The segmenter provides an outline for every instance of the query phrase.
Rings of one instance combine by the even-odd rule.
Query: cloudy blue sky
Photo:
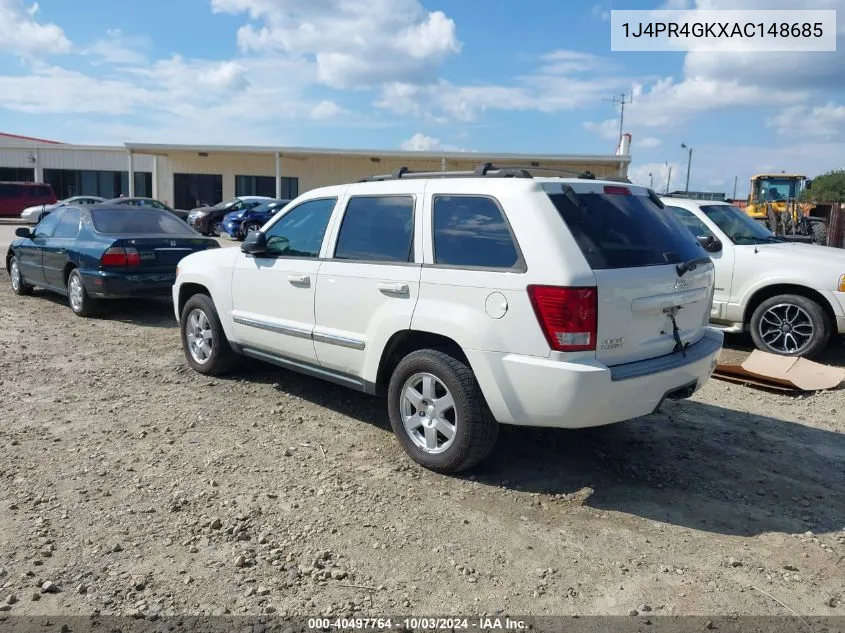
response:
[[[618,132],[618,114],[608,99],[623,91],[633,92],[635,102],[626,109],[626,130],[634,135],[632,178],[647,185],[652,172],[656,188],[664,186],[668,162],[673,166],[673,184],[681,187],[687,159],[680,143],[694,147],[691,188],[731,192],[735,175],[742,195],[751,172],[773,169],[816,173],[845,166],[845,0],[527,0],[522,4],[507,0],[111,0],[0,0],[0,131],[88,144],[136,142],[272,144],[305,146],[428,149],[541,153],[613,153]],[[608,10],[696,7],[704,9],[747,8],[839,8],[837,53],[611,53]]]

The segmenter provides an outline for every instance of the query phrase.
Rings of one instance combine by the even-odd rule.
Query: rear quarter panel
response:
[[[529,284],[543,284],[577,286],[595,286],[595,278],[552,204],[540,186],[529,182],[499,182],[469,180],[430,181],[426,189],[423,216],[423,242],[424,264],[421,276],[420,297],[413,316],[412,329],[448,335],[466,350],[510,353],[548,357],[550,349],[537,320],[526,289]],[[522,256],[522,264],[518,270],[476,269],[435,265],[431,230],[433,198],[438,195],[477,195],[494,199],[503,210]]]

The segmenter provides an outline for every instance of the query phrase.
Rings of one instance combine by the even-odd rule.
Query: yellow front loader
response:
[[[812,181],[802,175],[782,173],[776,174],[759,174],[752,177],[748,204],[745,210],[748,215],[765,225],[775,234],[796,241],[803,241],[826,245],[828,227],[832,206],[828,204],[798,201],[802,191],[810,189]]]

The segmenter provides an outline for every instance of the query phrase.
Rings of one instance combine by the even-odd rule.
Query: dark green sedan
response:
[[[17,239],[10,244],[5,261],[13,291],[19,295],[30,295],[34,287],[41,287],[66,296],[73,312],[81,316],[93,315],[103,299],[161,296],[169,296],[175,279],[177,265],[182,258],[194,252],[220,247],[216,240],[202,236],[170,212],[158,209],[99,204],[88,206],[65,206],[45,217],[34,229],[20,228],[16,230]]]

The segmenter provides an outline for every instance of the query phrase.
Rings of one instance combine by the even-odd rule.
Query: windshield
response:
[[[94,228],[98,233],[106,234],[137,235],[151,235],[166,234],[188,236],[193,236],[197,234],[187,224],[168,211],[147,207],[142,209],[135,208],[106,208],[102,209],[92,208],[91,217]]]
[[[734,244],[741,245],[757,244],[783,241],[772,233],[767,228],[744,213],[739,209],[730,205],[706,205],[700,207],[701,211],[723,231]]]
[[[772,177],[759,179],[756,184],[757,198],[763,201],[784,201],[797,198],[798,192],[798,181],[794,179]]]
[[[220,202],[213,206],[212,209],[226,209],[241,201],[237,198],[232,199]]]

